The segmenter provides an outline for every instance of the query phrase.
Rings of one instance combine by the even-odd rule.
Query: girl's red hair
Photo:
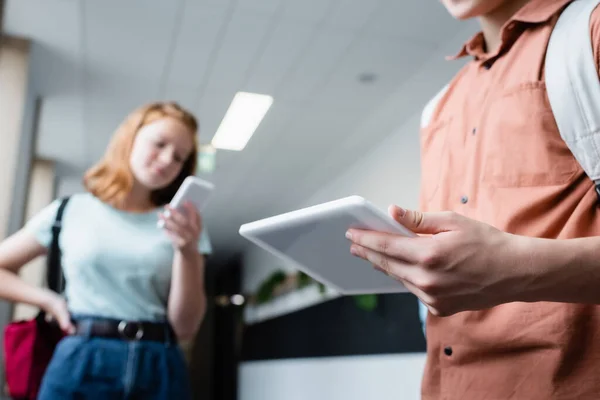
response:
[[[184,163],[178,177],[165,188],[156,190],[151,193],[151,200],[154,205],[159,206],[165,205],[170,201],[181,184],[186,177],[195,174],[198,142],[197,137],[198,124],[196,119],[192,114],[173,102],[158,102],[145,105],[135,110],[123,121],[114,134],[102,159],[85,173],[83,182],[86,189],[102,201],[117,206],[121,206],[133,187],[133,175],[130,168],[130,156],[135,138],[140,128],[155,121],[166,117],[175,119],[182,123],[188,128],[193,138],[194,145],[191,153]]]

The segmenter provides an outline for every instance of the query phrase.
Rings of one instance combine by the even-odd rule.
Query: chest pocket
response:
[[[506,91],[491,103],[481,126],[482,184],[492,187],[523,187],[560,185],[570,182],[581,169],[578,163],[561,137],[548,101],[544,83],[534,82],[521,85]]]

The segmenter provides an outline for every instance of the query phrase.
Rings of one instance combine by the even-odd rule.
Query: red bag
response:
[[[6,327],[4,335],[5,367],[5,376],[10,395],[14,400],[27,399],[36,399],[43,376],[53,354],[55,346],[62,338],[64,334],[56,324],[46,321],[44,313],[40,312],[34,320],[13,322]]]
[[[4,333],[4,349],[5,377],[9,395],[15,400],[33,400],[37,398],[38,393],[43,376],[50,361],[57,343],[61,340],[64,334],[55,321],[47,321],[45,312],[41,311],[34,319],[25,321],[18,321],[8,324]],[[47,282],[50,289],[56,292],[60,293],[63,286],[63,280],[60,263],[60,249],[58,240],[61,227],[62,215],[69,197],[63,198],[57,212],[52,230],[52,241],[48,251],[47,264]]]

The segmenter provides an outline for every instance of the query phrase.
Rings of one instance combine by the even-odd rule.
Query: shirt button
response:
[[[468,201],[468,197],[466,196],[462,196],[460,200],[462,204],[466,204]]]
[[[450,356],[453,354],[453,350],[452,347],[449,346],[444,348],[444,353],[446,356]]]
[[[477,130],[475,129],[477,128],[473,128],[472,131],[472,135],[475,135]]]

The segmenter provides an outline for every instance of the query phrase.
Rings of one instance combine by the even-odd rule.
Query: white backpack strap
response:
[[[447,90],[449,85],[447,84],[431,99],[429,101],[424,108],[421,117],[421,129],[429,125],[432,116],[435,111],[440,100]]]
[[[600,194],[600,82],[594,59],[590,34],[590,19],[592,12],[600,2],[599,0],[573,0],[561,14],[550,38],[545,61],[545,76],[548,97],[560,134],[586,173],[596,183],[596,191]]]

